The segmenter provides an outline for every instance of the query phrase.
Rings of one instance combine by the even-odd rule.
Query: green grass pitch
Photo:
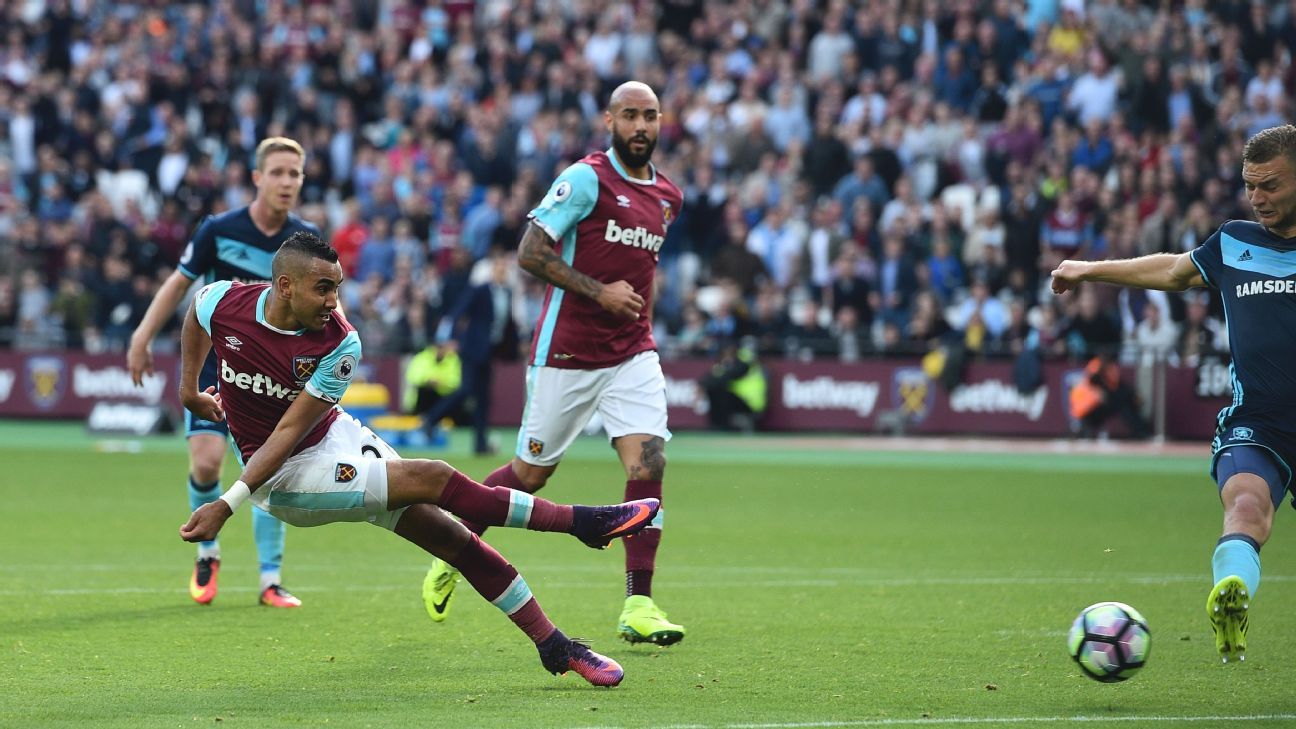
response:
[[[180,437],[97,443],[73,425],[8,422],[0,429],[0,727],[727,727],[731,728],[921,726],[1296,726],[1296,560],[1291,509],[1284,504],[1263,555],[1264,583],[1252,612],[1249,656],[1245,665],[1219,666],[1203,609],[1221,513],[1204,457],[1103,455],[907,453],[862,450],[776,437],[737,439],[682,433],[668,446],[667,517],[655,586],[658,602],[689,631],[682,644],[667,649],[622,643],[614,634],[623,588],[621,549],[591,551],[569,537],[494,529],[487,538],[519,568],[556,624],[621,662],[628,673],[621,687],[609,691],[543,672],[529,640],[465,585],[442,626],[427,620],[418,591],[428,560],[411,545],[366,524],[288,530],[285,583],[306,603],[299,611],[258,608],[249,514],[236,514],[223,535],[222,592],[210,608],[191,604],[185,588],[194,549],[176,536],[184,515],[184,450]],[[1080,608],[1103,599],[1131,603],[1147,616],[1154,636],[1148,668],[1127,683],[1106,686],[1082,677],[1065,652],[1065,631]],[[578,444],[543,495],[567,503],[619,501],[623,477],[608,446],[591,438]],[[460,435],[445,457],[479,479],[500,461],[469,457]]]

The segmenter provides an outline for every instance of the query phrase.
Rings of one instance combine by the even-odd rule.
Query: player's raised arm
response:
[[[1160,253],[1132,259],[1104,261],[1063,261],[1052,273],[1052,289],[1055,294],[1061,294],[1074,288],[1079,282],[1090,281],[1166,291],[1183,291],[1189,288],[1205,286],[1205,281],[1189,253],[1174,254]]]
[[[630,319],[638,318],[644,305],[644,300],[627,281],[621,280],[608,284],[604,284],[575,269],[559,256],[554,247],[554,241],[540,225],[533,221],[528,224],[518,248],[518,259],[520,267],[540,279],[565,291],[580,294],[592,299],[614,315]]]

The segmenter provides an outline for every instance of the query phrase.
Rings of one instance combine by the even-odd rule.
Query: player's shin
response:
[[[626,590],[627,597],[634,595],[651,596],[653,575],[655,570],[655,557],[660,544],[665,509],[660,509],[649,526],[637,534],[622,540],[625,548]],[[658,480],[633,480],[626,481],[625,500],[630,501],[647,498],[662,499],[662,482]]]
[[[1220,538],[1212,558],[1213,579],[1216,583],[1228,576],[1235,575],[1241,578],[1253,599],[1260,583],[1260,560],[1259,556],[1260,546],[1253,538],[1241,533],[1232,533]]]
[[[557,630],[535,600],[527,584],[514,567],[495,550],[475,535],[471,535],[470,539],[460,553],[449,561],[479,594],[498,608],[538,645]]]
[[[190,509],[191,513],[206,504],[217,500],[221,494],[220,484],[219,480],[206,484],[198,484],[191,473],[188,479],[188,492]],[[199,559],[216,558],[220,556],[218,542],[215,540],[201,542],[199,548]]]
[[[263,591],[272,585],[282,585],[281,570],[284,550],[286,526],[283,522],[259,508],[253,508],[252,514],[254,539],[258,556],[260,576],[260,589]]]

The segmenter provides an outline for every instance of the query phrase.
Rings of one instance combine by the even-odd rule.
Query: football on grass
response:
[[[1119,602],[1100,602],[1084,609],[1073,622],[1068,635],[1068,648],[1071,656],[1087,676],[1101,682],[1110,683],[1123,681],[1133,676],[1146,664],[1150,648],[1150,632],[1147,622],[1139,612],[1130,606]]]

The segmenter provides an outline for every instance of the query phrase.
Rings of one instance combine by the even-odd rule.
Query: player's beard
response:
[[[646,166],[650,160],[656,144],[656,140],[646,136],[638,137],[646,142],[645,150],[641,153],[634,153],[630,146],[631,140],[623,138],[613,131],[612,136],[613,147],[621,161],[630,168],[640,168]]]

